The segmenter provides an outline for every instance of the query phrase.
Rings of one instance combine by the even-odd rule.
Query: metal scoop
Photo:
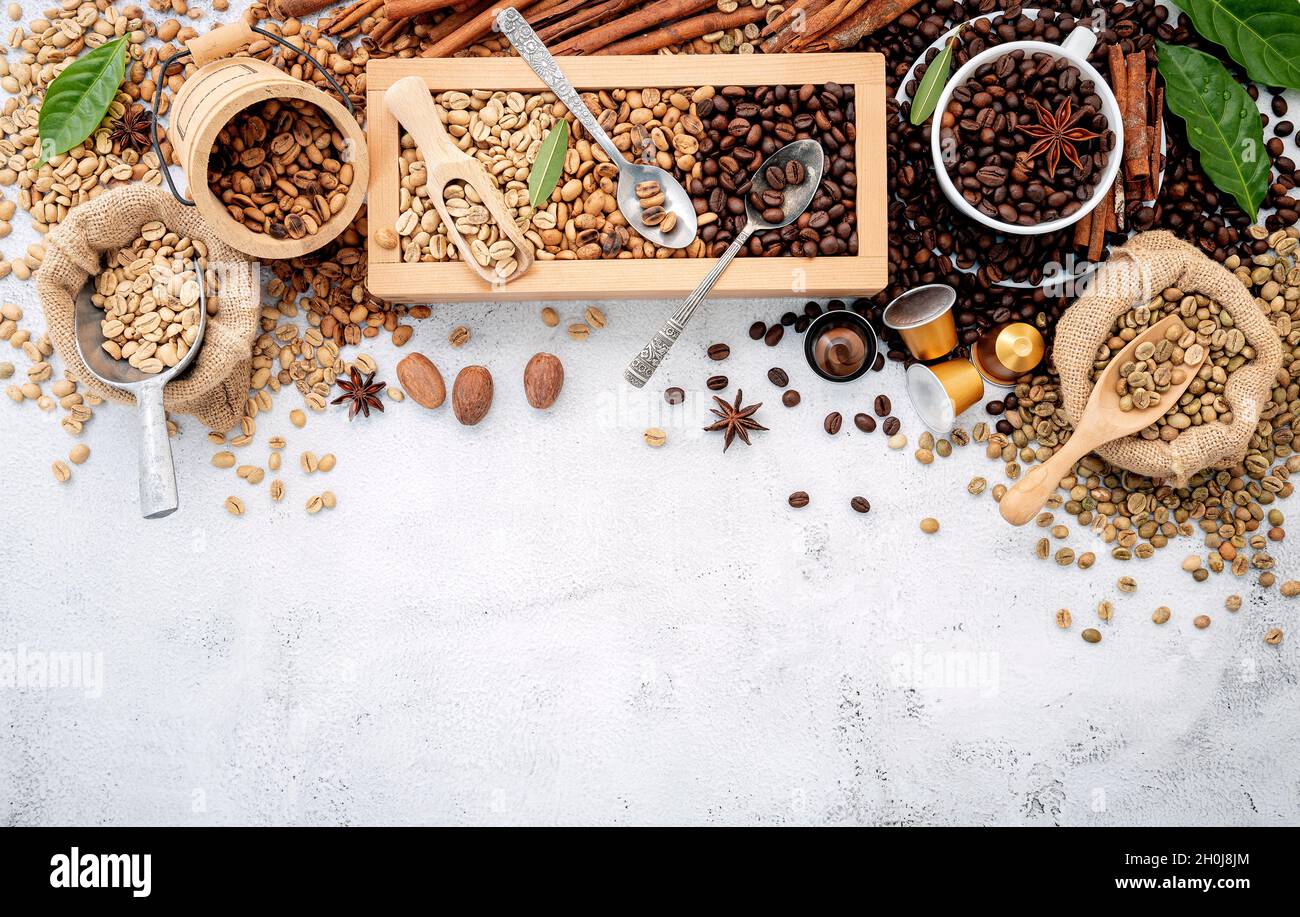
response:
[[[692,200],[682,185],[668,171],[653,165],[629,162],[611,140],[534,31],[515,8],[509,7],[496,14],[496,29],[507,37],[521,57],[565,105],[618,169],[617,204],[628,223],[643,237],[657,246],[676,249],[684,248],[695,239],[698,221]],[[663,210],[676,216],[675,224],[667,234],[641,220],[643,212],[635,188],[642,182],[657,182],[665,196]]]
[[[207,305],[203,269],[195,259],[194,268],[199,277],[199,322],[195,339],[185,354],[176,365],[156,374],[146,374],[124,361],[115,359],[101,348],[105,339],[101,329],[104,312],[91,301],[96,279],[92,276],[79,292],[75,305],[76,344],[77,352],[92,375],[103,383],[135,396],[141,431],[141,442],[139,472],[140,507],[144,519],[163,518],[179,508],[175,472],[164,407],[164,386],[186,370],[201,346],[206,326]]]
[[[662,362],[668,351],[680,336],[696,308],[704,299],[735,256],[754,233],[782,228],[794,222],[809,206],[821,181],[825,159],[824,152],[818,141],[801,140],[787,144],[762,163],[752,178],[752,190],[760,195],[771,189],[765,176],[769,168],[775,167],[783,170],[788,162],[797,161],[803,165],[806,174],[800,184],[786,187],[781,209],[783,218],[778,222],[768,221],[754,206],[750,194],[746,193],[746,210],[747,222],[700,284],[674,315],[670,316],[651,340],[633,359],[625,371],[625,379],[635,387],[643,387]]]

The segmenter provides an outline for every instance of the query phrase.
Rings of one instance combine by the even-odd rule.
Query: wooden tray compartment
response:
[[[711,297],[855,297],[875,294],[887,284],[887,245],[884,60],[880,54],[836,54],[625,56],[561,57],[561,67],[579,91],[649,86],[758,85],[839,82],[855,89],[858,254],[809,258],[739,257],[714,287]],[[434,92],[471,89],[541,91],[545,84],[518,58],[375,60],[367,65],[369,192],[368,288],[374,295],[395,302],[673,298],[691,293],[717,259],[695,258],[537,261],[526,275],[501,288],[489,288],[462,262],[405,264],[398,249],[384,249],[375,242],[375,229],[396,225],[399,190],[399,126],[383,103],[384,91],[402,76],[419,75]]]

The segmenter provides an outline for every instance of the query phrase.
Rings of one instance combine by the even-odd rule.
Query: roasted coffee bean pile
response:
[[[962,197],[981,214],[1008,224],[1027,226],[1069,217],[1089,201],[1113,151],[1115,137],[1101,111],[1102,101],[1092,81],[1081,77],[1079,69],[1048,53],[1028,55],[1018,49],[979,67],[969,79],[954,89],[941,119],[940,135],[949,174]]]
[[[700,141],[701,175],[685,179],[697,214],[716,213],[721,219],[701,227],[700,234],[711,256],[719,256],[746,224],[746,198],[750,194],[752,173],[772,154],[789,142],[811,138],[821,143],[827,157],[824,178],[807,211],[788,227],[753,235],[743,253],[770,257],[857,254],[854,100],[852,87],[831,83],[821,85],[750,87],[725,86],[696,109],[706,126],[706,136]]]

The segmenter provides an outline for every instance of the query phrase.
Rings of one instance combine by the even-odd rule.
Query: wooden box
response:
[[[858,254],[812,258],[739,257],[713,288],[712,297],[857,297],[876,293],[887,284],[887,245],[884,58],[879,54],[591,56],[559,58],[562,69],[579,90],[663,86],[804,84],[832,81],[855,87]],[[368,288],[376,296],[398,302],[501,300],[673,298],[690,294],[717,259],[697,258],[536,261],[525,276],[493,290],[461,262],[405,264],[398,249],[384,249],[375,242],[376,228],[395,226],[399,196],[399,125],[384,105],[384,91],[402,76],[420,75],[432,91],[480,89],[538,91],[546,87],[519,58],[372,60],[367,67],[368,146],[370,161],[369,197]]]

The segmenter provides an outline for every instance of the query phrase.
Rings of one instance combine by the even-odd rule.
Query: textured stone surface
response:
[[[84,436],[93,456],[60,486],[48,470],[75,442],[33,404],[0,403],[0,663],[24,650],[101,654],[103,688],[0,689],[0,824],[743,823],[780,824],[1294,824],[1298,807],[1300,606],[1224,576],[1198,586],[1177,568],[1190,544],[1148,561],[1063,571],[1032,556],[1038,532],[1002,525],[990,496],[968,497],[967,480],[999,471],[974,444],[927,468],[850,425],[829,438],[821,420],[832,409],[851,417],[883,390],[892,397],[913,445],[919,432],[896,367],[840,389],[815,380],[793,334],[774,350],[746,339],[751,320],[776,316],[788,305],[709,302],[644,394],[624,385],[621,370],[670,309],[670,303],[609,303],[609,326],[576,344],[562,330],[587,304],[564,304],[560,330],[546,329],[532,304],[440,306],[405,348],[428,353],[449,381],[464,364],[487,364],[498,386],[491,414],[472,430],[406,401],[367,423],[334,411],[296,431],[286,419],[298,396],[282,396],[239,461],[265,465],[268,436],[287,437],[283,504],[233,476],[208,465],[213,448],[192,419],[175,445],[183,508],[172,518],[148,523],[137,516],[135,419],[124,408],[102,408]],[[720,436],[706,433],[706,376],[721,371],[742,387],[771,431],[722,455]],[[528,408],[521,388],[524,363],[539,349],[559,354],[567,370],[563,395],[548,413]],[[305,477],[296,463],[302,450],[337,453],[336,471]],[[788,411],[765,375],[780,364],[805,400]],[[38,329],[34,286],[0,281],[0,299],[24,304]],[[339,494],[339,508],[308,517],[305,500],[327,487]],[[391,382],[399,354],[386,344],[369,349]],[[1300,573],[1291,542],[1275,551],[1283,575]],[[660,394],[670,384],[688,389],[687,404],[669,410]],[[1114,623],[1099,625],[1092,610],[1103,597],[1116,602]],[[715,340],[732,344],[733,356],[716,365],[703,352]],[[31,239],[21,218],[4,251],[20,252]],[[456,323],[474,331],[461,351],[445,342]],[[1161,629],[1148,620],[1155,605],[1170,604],[1174,619]],[[1124,572],[1138,578],[1138,593],[1120,596],[1113,583]],[[917,522],[929,514],[943,522],[939,536],[922,536]],[[646,426],[668,431],[664,449],[644,445]],[[221,508],[232,493],[249,506],[238,520]],[[1086,533],[1074,531],[1067,544],[1104,553]],[[1289,632],[1279,648],[1261,642],[1273,624]],[[1236,616],[1221,609],[1234,590],[1248,600]],[[1057,607],[1073,611],[1072,631],[1054,627]],[[802,488],[812,505],[792,511],[785,498]],[[1087,625],[1105,634],[1095,647],[1078,638]],[[866,517],[848,507],[858,493],[873,504]],[[1190,620],[1205,611],[1215,620],[1203,633]]]

